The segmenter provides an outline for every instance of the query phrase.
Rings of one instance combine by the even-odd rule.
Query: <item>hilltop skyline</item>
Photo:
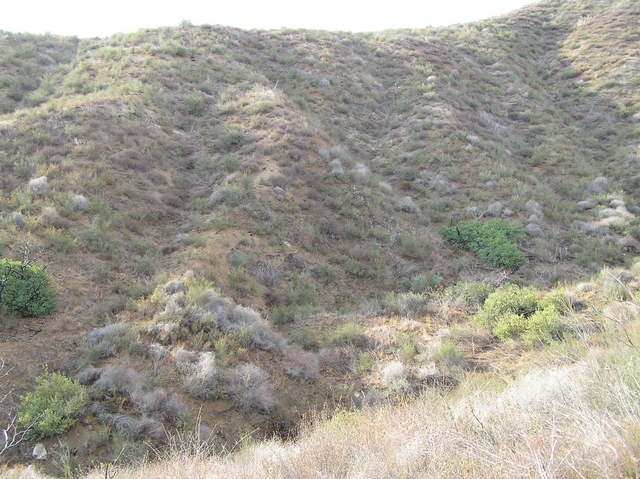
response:
[[[174,4],[159,4],[146,1],[132,3],[121,0],[102,5],[70,0],[55,3],[38,0],[31,0],[5,6],[0,24],[0,29],[12,32],[43,33],[84,37],[102,37],[118,33],[129,33],[141,29],[175,25],[184,20],[196,24],[213,24],[249,29],[300,28],[318,30],[334,30],[358,32],[446,25],[474,21],[504,14],[528,4],[535,3],[531,0],[495,0],[480,3],[467,0],[457,0],[450,2],[425,2],[418,4],[404,0],[394,3],[392,9],[380,2],[340,2],[336,0],[315,4],[302,4],[288,0],[267,3],[250,1],[230,2],[223,5],[215,4],[205,4],[191,0]]]

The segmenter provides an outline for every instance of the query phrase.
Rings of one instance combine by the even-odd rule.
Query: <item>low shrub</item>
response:
[[[408,292],[404,293],[389,292],[383,297],[381,304],[385,312],[392,314],[411,316],[417,316],[425,312],[428,306],[429,300],[429,295]]]
[[[515,285],[508,285],[490,294],[485,301],[482,310],[474,317],[474,321],[480,325],[491,329],[498,318],[504,314],[511,313],[521,316],[527,316],[531,314],[539,308],[539,294],[533,287],[522,287]]]
[[[400,392],[408,388],[407,373],[406,369],[402,363],[398,361],[391,361],[382,367],[381,371],[382,381],[387,388],[393,391]]]
[[[362,351],[358,356],[356,366],[357,370],[363,373],[370,371],[373,367],[375,361],[373,355],[370,351]]]
[[[207,105],[205,100],[202,96],[195,94],[191,94],[184,97],[182,103],[179,108],[182,113],[197,116],[201,115],[206,111]]]
[[[204,352],[199,355],[197,362],[188,364],[187,368],[188,376],[185,378],[184,387],[185,392],[189,395],[201,399],[207,399],[216,398],[220,396],[219,379],[219,369],[216,363],[214,354],[210,352]]]
[[[37,385],[34,391],[28,393],[21,397],[18,413],[18,421],[24,428],[29,428],[28,437],[33,440],[39,440],[64,433],[76,422],[87,402],[87,395],[84,387],[79,383],[58,373],[46,373],[37,380]]]
[[[276,324],[283,324],[292,322],[299,318],[299,307],[295,305],[282,305],[272,308],[269,315],[269,319]]]
[[[435,288],[441,284],[444,278],[438,273],[431,273],[429,274],[418,274],[410,278],[405,278],[402,282],[403,287],[411,292],[420,294],[430,289]]]
[[[56,306],[56,294],[52,287],[47,273],[41,265],[29,265],[3,258],[0,262],[0,304],[4,305],[10,313],[29,317],[42,316],[53,312]]]
[[[445,240],[456,247],[470,251],[476,255],[480,260],[496,267],[512,270],[516,270],[525,263],[525,258],[515,242],[524,234],[521,226],[512,224],[500,219],[496,219],[483,223],[476,221],[461,222],[454,226],[442,228],[442,233]]]
[[[416,356],[419,352],[417,339],[414,333],[400,333],[396,338],[396,347],[398,347],[400,355],[403,360],[407,362],[412,362]]]
[[[150,439],[159,440],[165,439],[166,435],[165,429],[162,423],[156,419],[144,416],[137,418],[128,415],[120,414],[101,413],[98,416],[99,421],[108,426],[113,430],[124,437],[132,441],[140,441]]]
[[[326,339],[326,343],[332,345],[363,345],[366,341],[366,337],[360,326],[354,323],[345,323],[335,329],[333,332],[329,333]]]
[[[576,255],[576,261],[580,266],[597,270],[604,264],[615,265],[623,263],[625,258],[624,251],[618,245],[608,242],[604,242],[596,238],[583,237],[572,249]]]
[[[179,396],[174,393],[169,393],[165,390],[160,388],[142,394],[135,398],[136,405],[144,414],[155,417],[164,421],[172,422],[184,416],[186,409]]]
[[[481,311],[474,316],[475,323],[490,330],[493,335],[501,340],[512,338],[519,338],[530,346],[545,344],[560,336],[562,329],[560,314],[569,311],[562,308],[561,293],[553,293],[541,299],[539,292],[531,287],[520,287],[516,285],[509,285],[494,292],[488,296]]]
[[[451,372],[465,368],[467,364],[463,353],[459,351],[455,343],[451,341],[443,341],[440,347],[433,357],[435,361]]]
[[[296,280],[291,290],[286,292],[281,300],[283,304],[278,305],[271,309],[269,317],[271,321],[277,324],[289,323],[309,316],[315,309],[317,302],[317,296],[312,283],[302,280]]]
[[[296,345],[292,345],[287,347],[284,353],[283,368],[286,374],[292,377],[302,379],[309,381],[314,381],[318,378],[320,371],[320,367],[318,355],[315,353],[307,351]]]
[[[236,367],[230,370],[227,375],[227,389],[234,403],[245,410],[257,409],[263,412],[269,413],[274,409],[276,402],[272,387],[268,380],[267,374],[257,366],[251,363],[247,363]]]
[[[315,337],[314,332],[308,329],[304,328],[302,329],[298,329],[292,332],[290,336],[291,341],[301,346],[307,350],[315,349],[318,344]]]
[[[141,390],[146,382],[143,375],[131,368],[120,365],[110,365],[101,370],[100,376],[93,385],[93,390],[108,394],[118,393],[133,397],[137,395]]]
[[[501,340],[505,340],[509,338],[522,336],[526,331],[526,318],[523,316],[515,313],[507,312],[497,317],[494,322],[492,329],[491,327],[492,334]]]
[[[523,341],[530,346],[535,346],[541,344],[548,344],[554,339],[560,336],[562,329],[562,324],[557,310],[551,306],[537,311],[527,318],[525,331],[521,335]]]
[[[88,348],[89,356],[91,360],[98,360],[113,356],[126,345],[131,345],[135,343],[135,336],[124,323],[113,323],[100,328],[93,329],[87,336]]]
[[[569,296],[563,291],[555,291],[550,293],[543,298],[540,303],[543,310],[549,307],[554,309],[562,314],[567,314],[573,311],[573,302]]]
[[[495,287],[489,284],[481,282],[460,282],[448,288],[445,293],[453,297],[459,297],[463,299],[467,307],[474,309],[480,307],[491,293],[495,290]]]

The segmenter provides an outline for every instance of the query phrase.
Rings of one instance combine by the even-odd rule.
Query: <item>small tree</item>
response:
[[[9,312],[23,316],[42,316],[50,313],[55,309],[56,301],[55,292],[51,286],[49,278],[44,267],[35,263],[36,256],[28,242],[20,246],[20,261],[13,261],[6,258],[0,261],[0,304],[4,305]]]

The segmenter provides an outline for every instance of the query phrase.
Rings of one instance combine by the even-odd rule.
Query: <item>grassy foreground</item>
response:
[[[456,398],[444,397],[431,391],[419,400],[359,413],[345,413],[311,428],[293,443],[273,441],[258,444],[226,457],[209,457],[204,447],[193,454],[178,447],[158,462],[151,462],[138,468],[119,470],[118,477],[147,479],[158,478],[347,477],[351,478],[432,477],[638,477],[640,445],[640,352],[637,345],[640,338],[637,321],[628,324],[625,334],[613,333],[602,338],[602,345],[589,345],[590,352],[574,362],[571,354],[557,357],[557,365],[551,368],[535,370],[514,381],[506,382],[490,375],[470,377]],[[89,478],[104,477],[104,471],[96,471]]]
[[[174,436],[167,450],[136,466],[103,466],[81,477],[92,479],[107,477],[132,479],[189,478],[321,478],[510,477],[638,477],[640,472],[640,308],[638,301],[640,262],[629,270],[606,270],[589,282],[564,289],[566,296],[572,299],[572,310],[563,320],[569,331],[562,340],[530,352],[511,378],[492,370],[467,372],[454,390],[427,389],[419,397],[356,412],[340,411],[331,417],[311,420],[294,441],[275,440],[244,444],[227,453],[214,452],[214,447],[189,436]],[[32,477],[30,469],[8,477]]]

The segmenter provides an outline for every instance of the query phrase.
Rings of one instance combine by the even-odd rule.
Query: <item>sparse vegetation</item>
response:
[[[25,241],[43,250],[29,265],[41,272],[44,302],[23,295],[9,306],[0,292],[3,355],[11,365],[0,400],[10,417],[18,412],[17,392],[29,390],[43,363],[74,376],[91,397],[91,408],[60,443],[45,441],[50,458],[35,467],[80,476],[99,460],[119,465],[181,446],[198,457],[175,454],[155,476],[195,476],[494,477],[621,477],[637,475],[636,408],[628,398],[636,394],[634,353],[640,312],[638,278],[640,176],[636,174],[640,136],[636,21],[640,12],[634,1],[540,1],[508,15],[465,25],[365,33],[283,30],[266,31],[188,24],[100,38],[74,39],[0,32],[0,264],[9,264]],[[568,399],[548,399],[547,391],[559,389]],[[129,474],[143,478],[152,465]],[[31,451],[29,442],[10,456]],[[547,387],[556,375],[562,388]]]

